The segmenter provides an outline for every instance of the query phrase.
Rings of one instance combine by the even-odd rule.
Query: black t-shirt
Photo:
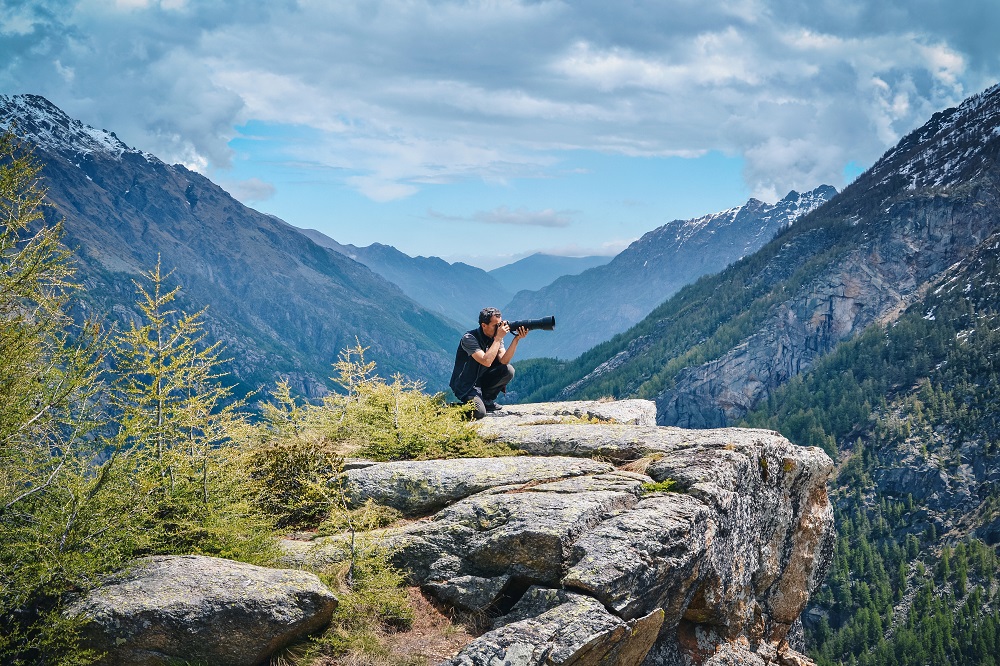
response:
[[[456,354],[455,363],[450,382],[450,386],[458,399],[464,400],[471,395],[480,375],[488,369],[471,357],[477,350],[487,351],[494,339],[488,337],[480,326],[475,329],[466,332],[461,339]],[[505,350],[502,340],[498,357],[502,356]]]

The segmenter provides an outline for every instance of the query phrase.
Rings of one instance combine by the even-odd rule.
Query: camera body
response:
[[[555,316],[548,316],[543,318],[535,319],[518,320],[506,322],[509,326],[511,332],[516,333],[522,326],[528,330],[553,330],[555,326]]]

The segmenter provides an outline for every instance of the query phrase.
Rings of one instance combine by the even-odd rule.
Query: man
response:
[[[516,332],[510,347],[505,349],[503,342],[504,336],[510,332],[508,323],[503,320],[498,308],[486,307],[479,314],[479,327],[464,334],[458,347],[450,386],[458,399],[465,403],[474,402],[475,408],[472,418],[479,419],[500,408],[494,401],[514,376],[514,368],[509,364],[515,353],[519,341],[527,335],[528,330],[522,327]]]

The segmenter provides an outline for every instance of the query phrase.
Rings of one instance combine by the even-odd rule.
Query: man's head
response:
[[[501,312],[498,308],[492,307],[486,307],[479,312],[479,324],[484,332],[491,336],[495,336],[497,328],[502,318]]]
[[[479,312],[479,324],[488,324],[493,322],[495,318],[501,318],[501,312],[498,308],[492,307],[486,307]]]

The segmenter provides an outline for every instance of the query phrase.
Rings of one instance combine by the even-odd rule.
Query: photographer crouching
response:
[[[501,408],[495,401],[500,392],[504,391],[514,375],[514,367],[510,364],[519,343],[527,334],[529,329],[523,325],[516,329],[510,348],[505,348],[503,338],[511,331],[510,324],[503,320],[499,309],[487,306],[479,314],[479,327],[464,334],[460,341],[450,382],[450,386],[457,398],[464,403],[474,402],[475,408],[472,418],[479,419]]]

